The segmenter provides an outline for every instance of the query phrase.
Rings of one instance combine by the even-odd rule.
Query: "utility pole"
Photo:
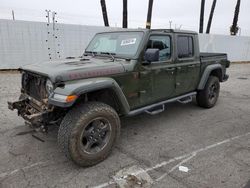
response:
[[[172,29],[172,21],[170,19],[169,24],[169,28]]]
[[[52,18],[53,30],[55,30],[55,24],[57,21],[56,22],[55,17],[57,13],[54,11],[52,13]]]
[[[238,18],[240,10],[240,0],[237,0],[237,3],[235,9],[233,23],[230,29],[231,36],[232,35],[237,35],[238,31],[239,31],[239,27],[237,26]]]
[[[207,27],[206,32],[208,35],[210,32],[210,30],[212,21],[215,8],[217,0],[213,0],[213,3],[211,9],[209,18]]]
[[[107,13],[105,0],[100,0],[102,11],[104,23],[105,27],[109,27],[108,17]]]
[[[149,0],[148,7],[148,12],[147,17],[146,28],[149,29],[151,28],[151,22],[152,12],[153,4],[153,0]]]
[[[205,0],[201,0],[201,4],[200,15],[200,20],[199,33],[203,33],[204,19],[204,14],[205,4]]]
[[[127,20],[127,0],[123,0],[123,28],[127,28],[128,27]]]
[[[45,12],[46,10],[47,16],[46,17],[48,21],[48,25],[50,22],[50,14],[51,10],[47,10],[46,8]]]
[[[12,16],[14,22],[15,20],[14,9],[13,11],[12,9]]]

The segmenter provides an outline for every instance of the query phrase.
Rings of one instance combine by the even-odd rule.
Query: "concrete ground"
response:
[[[122,118],[122,130],[120,139],[109,158],[97,165],[89,168],[80,168],[65,158],[59,150],[56,140],[56,129],[47,135],[35,133],[41,140],[35,139],[32,134],[18,135],[16,134],[30,129],[24,125],[22,118],[17,117],[16,112],[8,111],[6,100],[17,99],[20,87],[20,75],[11,73],[0,73],[0,80],[0,165],[0,187],[6,188],[11,187],[116,187],[186,187],[194,188],[207,187],[223,188],[250,187],[250,64],[238,64],[231,66],[229,70],[230,78],[228,82],[222,84],[220,98],[216,106],[211,109],[202,109],[193,102],[186,105],[175,103],[168,105],[166,112],[153,116],[144,114],[131,118]]]

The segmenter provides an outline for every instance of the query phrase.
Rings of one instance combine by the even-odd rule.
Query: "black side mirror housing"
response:
[[[144,57],[145,62],[142,64],[146,65],[151,63],[152,62],[159,61],[159,49],[154,48],[150,48],[146,50]]]

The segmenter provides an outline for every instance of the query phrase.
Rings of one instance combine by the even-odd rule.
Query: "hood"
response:
[[[122,64],[119,60],[115,60],[115,61],[102,57],[88,57],[84,58],[68,59],[52,61],[36,64],[32,64],[24,66],[19,69],[23,70],[28,71],[45,76],[51,79],[52,82],[57,82],[73,80],[80,79],[88,78],[105,76],[110,75],[117,74],[125,72],[124,66]]]

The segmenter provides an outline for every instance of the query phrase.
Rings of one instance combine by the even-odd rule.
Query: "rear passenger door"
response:
[[[176,49],[177,57],[175,62],[176,66],[176,95],[179,95],[187,93],[195,90],[197,86],[199,80],[200,68],[200,63],[198,45],[196,49],[194,44],[198,44],[198,39],[194,36],[196,35],[181,34],[177,34],[176,37]]]

